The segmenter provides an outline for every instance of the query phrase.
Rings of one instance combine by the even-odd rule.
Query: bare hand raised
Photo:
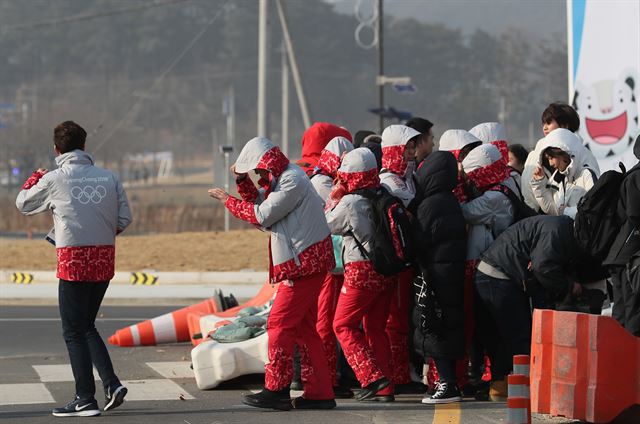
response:
[[[208,190],[208,192],[209,196],[220,201],[224,203],[229,197],[229,196],[223,189],[219,188],[215,188]]]

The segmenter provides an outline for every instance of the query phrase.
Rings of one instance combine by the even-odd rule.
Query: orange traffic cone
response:
[[[187,315],[191,312],[199,312],[204,315],[214,313],[220,310],[218,303],[218,295],[197,304],[180,309],[160,316],[116,331],[108,340],[110,344],[124,347],[131,346],[148,346],[163,343],[170,343],[190,341],[187,319]]]
[[[596,423],[609,423],[626,409],[635,404],[640,404],[640,364],[637,359],[640,352],[640,340],[629,333],[616,321],[610,317],[548,310],[534,310],[531,355],[531,411]]]

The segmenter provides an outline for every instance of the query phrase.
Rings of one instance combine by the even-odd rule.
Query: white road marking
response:
[[[179,361],[177,362],[146,362],[146,364],[159,374],[168,379],[175,378],[194,378],[194,371],[190,369],[190,362]]]
[[[28,384],[0,384],[0,405],[15,405],[30,404],[53,403],[55,402],[51,394],[47,389],[43,383],[30,383]]]
[[[58,365],[31,365],[38,374],[42,382],[69,382],[74,381],[72,370],[70,364],[62,364]],[[95,381],[100,379],[94,367],[93,372]]]
[[[183,399],[186,400],[195,399],[187,391],[177,384],[170,380],[164,379],[148,379],[144,380],[131,380],[122,382],[128,389],[128,393],[126,397],[126,401],[149,400],[179,400]]]

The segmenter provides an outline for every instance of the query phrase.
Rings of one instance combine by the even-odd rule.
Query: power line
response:
[[[56,19],[47,20],[36,22],[3,27],[1,32],[17,31],[45,27],[60,24],[76,22],[96,19],[133,12],[137,12],[143,10],[158,7],[177,4],[194,0],[157,0],[152,2],[137,5],[124,8],[111,10],[102,12],[88,13],[75,15]]]
[[[231,0],[227,0],[218,11],[204,26],[185,47],[178,54],[155,80],[150,86],[146,92],[147,94],[151,92],[191,49],[205,33],[209,28],[222,14]],[[121,120],[114,125],[111,130],[96,146],[93,152],[97,153],[102,146],[116,133],[133,114],[134,110],[135,112],[145,99],[145,96],[140,96],[136,102],[130,107]]]

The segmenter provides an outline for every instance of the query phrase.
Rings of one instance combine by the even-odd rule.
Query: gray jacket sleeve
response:
[[[116,186],[118,206],[118,219],[117,228],[118,232],[122,232],[132,221],[132,216],[129,204],[126,193],[120,181],[116,177]]]
[[[37,184],[28,189],[21,190],[18,195],[16,201],[16,207],[23,215],[33,215],[44,212],[51,207],[51,196],[49,184],[50,180],[49,174],[45,174],[38,182]]]
[[[332,235],[345,235],[351,228],[349,218],[351,214],[350,209],[350,203],[348,198],[343,197],[335,207],[326,213],[327,222]]]
[[[254,206],[256,219],[262,227],[270,227],[277,222],[281,220],[299,205],[300,199],[307,187],[305,184],[293,178],[282,176],[279,182],[280,186],[280,190],[272,192],[264,201]]]

